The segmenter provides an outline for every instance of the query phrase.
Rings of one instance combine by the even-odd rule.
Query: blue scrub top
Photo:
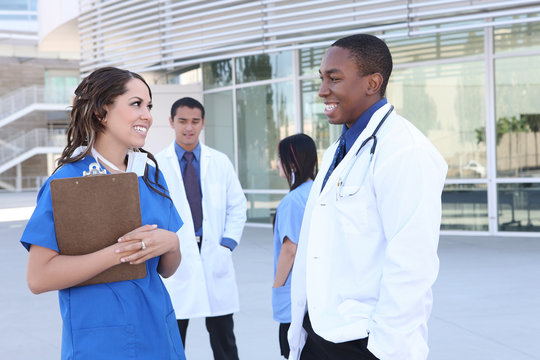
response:
[[[62,347],[61,359],[79,360],[94,359],[165,359],[186,360],[175,315],[169,295],[157,271],[159,256],[146,261],[147,277],[140,279],[76,287],[59,290],[60,311],[63,320]],[[58,252],[50,191],[50,180],[58,178],[79,177],[95,161],[90,155],[74,163],[65,164],[52,175],[43,186],[38,195],[37,206],[27,225],[20,241],[28,250],[32,243]],[[177,232],[183,223],[171,200],[157,193],[146,185],[140,176],[139,184],[142,224],[157,224],[159,228]],[[155,167],[149,166],[149,178],[154,181]],[[163,175],[159,172],[159,184],[166,187]]]
[[[299,236],[306,204],[313,182],[312,180],[308,180],[287,194],[282,200],[277,208],[274,228],[274,278],[276,273],[277,263],[285,236],[294,243],[298,245]],[[273,319],[281,323],[291,323],[291,297],[290,293],[291,279],[290,273],[285,284],[281,287],[272,289]]]

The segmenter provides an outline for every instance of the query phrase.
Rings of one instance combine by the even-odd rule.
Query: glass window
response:
[[[49,70],[45,70],[45,101],[48,103],[71,104],[71,99],[78,84],[79,80],[78,71]]]
[[[399,113],[410,121],[424,133],[440,151],[449,165],[447,178],[486,178],[485,110],[485,94],[484,85],[485,79],[483,62],[466,62],[468,63],[450,64],[416,67],[395,70],[390,80],[387,90],[389,102],[393,104]]]
[[[308,80],[301,81],[301,86],[303,126],[303,132],[313,138],[317,146],[318,158],[320,163],[322,160],[322,155],[332,142],[336,140],[340,135],[342,130],[342,126],[330,125],[326,116],[323,111],[323,104],[321,99],[318,95],[320,79]]]
[[[167,82],[169,84],[177,84],[181,85],[192,84],[196,84],[201,82],[201,70],[199,65],[195,65],[195,66],[183,69],[166,74]]]
[[[276,211],[278,205],[280,201],[281,201],[285,194],[250,194],[246,194],[247,202],[247,221],[250,223],[257,223],[272,224]]]
[[[488,231],[487,185],[483,184],[452,184],[445,186],[442,196],[442,215],[441,230],[447,230],[484,231]]]
[[[502,53],[514,51],[527,51],[540,49],[540,38],[538,35],[540,32],[540,22],[531,22],[529,23],[522,23],[514,24],[502,27],[498,27],[494,29],[494,47],[496,53]],[[540,16],[537,12],[536,14],[524,14],[511,17],[507,17],[508,20],[531,17],[536,18]]]
[[[203,64],[203,73],[204,89],[206,90],[220,87],[229,86],[232,84],[232,60],[222,60]]]
[[[204,95],[205,116],[206,120],[204,133],[205,143],[214,148],[226,154],[235,165],[234,144],[233,109],[233,103],[232,90],[213,93]]]
[[[540,177],[539,141],[538,137],[540,130],[540,76],[540,56],[530,56],[515,58],[497,59],[495,63],[496,120],[497,156],[497,174],[501,177],[533,176]]]
[[[268,54],[263,54],[239,58],[236,59],[236,83],[242,83],[263,80],[273,79],[292,76],[292,54],[291,51]]]
[[[0,10],[17,11],[36,11],[37,9],[37,1],[39,0],[11,0],[7,1],[0,1]]]
[[[540,184],[536,183],[522,183],[520,184],[498,184],[498,227],[500,231],[527,231],[536,232],[540,231]]]
[[[279,140],[294,133],[294,106],[292,82],[282,82],[271,84],[242,88],[237,90],[238,151],[241,155],[239,159],[239,175],[241,183],[244,189],[278,189],[287,188],[287,184],[279,177],[276,166],[277,158],[277,147]]]
[[[484,54],[484,43],[483,30],[479,29],[466,32],[447,32],[403,38],[388,38],[386,42],[392,54],[394,64],[434,60]],[[429,26],[418,30],[430,30]]]
[[[300,49],[299,54],[300,67],[301,75],[310,75],[318,77],[321,61],[327,47],[320,47],[317,48]]]

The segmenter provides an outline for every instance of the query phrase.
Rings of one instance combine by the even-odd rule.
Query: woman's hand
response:
[[[122,256],[120,261],[132,264],[139,264],[151,258],[171,252],[179,251],[179,244],[177,234],[170,231],[158,228],[157,225],[144,225],[124,235],[117,240],[119,244],[125,243],[125,245],[118,247],[114,252],[121,254],[126,252],[126,256]]]

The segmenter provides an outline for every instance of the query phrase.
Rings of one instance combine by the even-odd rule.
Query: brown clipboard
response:
[[[94,175],[70,178],[55,179],[50,182],[53,211],[57,241],[59,249],[61,255],[82,255],[97,251],[117,242],[118,238],[142,225],[139,195],[138,181],[136,173],[121,173],[123,174]],[[79,286],[143,278],[146,276],[146,263],[135,265],[124,263],[112,267],[92,278],[77,285]]]

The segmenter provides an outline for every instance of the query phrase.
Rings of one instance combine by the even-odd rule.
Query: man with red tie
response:
[[[215,360],[238,360],[238,353],[233,328],[233,313],[239,310],[238,293],[231,253],[239,243],[246,219],[246,199],[232,163],[226,155],[201,143],[198,138],[205,125],[205,110],[200,102],[190,97],[186,97],[176,101],[172,106],[169,121],[175,132],[176,140],[156,156],[169,188],[170,195],[185,224],[178,233],[182,257],[181,264],[174,276],[165,282],[174,306],[184,347],[189,318],[205,317]]]

